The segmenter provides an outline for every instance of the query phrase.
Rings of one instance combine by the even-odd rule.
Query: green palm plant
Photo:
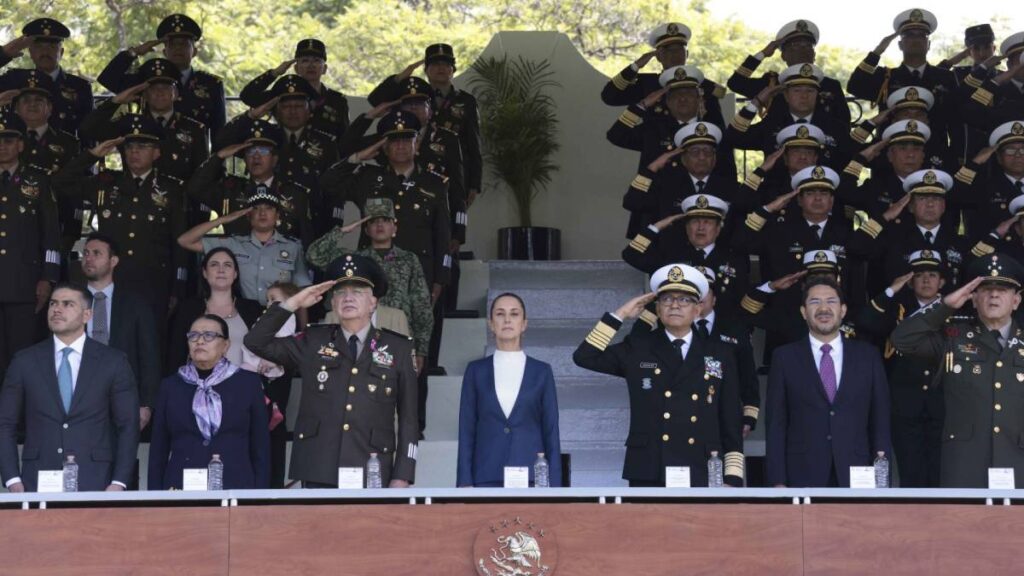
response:
[[[561,85],[552,79],[554,73],[546,61],[531,61],[520,56],[514,61],[503,55],[503,58],[490,57],[477,60],[471,67],[475,74],[470,83],[473,93],[477,96],[484,156],[488,164],[491,175],[504,183],[513,194],[521,226],[532,227],[531,205],[534,198],[549,185],[558,166],[552,161],[552,156],[560,147],[556,137],[558,124],[555,101],[544,91]]]

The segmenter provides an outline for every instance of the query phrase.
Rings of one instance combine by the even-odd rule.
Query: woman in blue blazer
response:
[[[531,485],[534,481],[533,467],[539,453],[544,453],[549,465],[550,487],[561,487],[561,467],[556,388],[551,365],[526,356],[522,349],[521,338],[527,327],[525,304],[516,294],[506,293],[497,297],[490,306],[489,325],[496,338],[495,354],[468,364],[464,377],[461,396],[458,456],[457,487],[502,487],[505,466],[528,467]]]
[[[188,333],[189,361],[175,374],[162,380],[155,405],[149,460],[148,489],[153,490],[182,489],[183,470],[187,468],[206,468],[215,453],[224,464],[223,489],[256,489],[269,487],[270,459],[268,416],[261,379],[257,374],[241,369],[223,357],[230,345],[227,322],[214,314],[205,314],[193,322]]]

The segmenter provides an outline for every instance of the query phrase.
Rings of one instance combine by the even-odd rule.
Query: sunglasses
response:
[[[201,340],[205,343],[209,343],[219,338],[225,338],[225,336],[215,332],[208,331],[204,332],[190,331],[186,335],[188,341],[195,344]]]

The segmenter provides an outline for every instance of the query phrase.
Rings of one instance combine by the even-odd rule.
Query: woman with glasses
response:
[[[268,419],[262,384],[258,375],[241,369],[225,357],[231,345],[228,324],[223,318],[213,314],[204,314],[192,323],[186,335],[189,351],[188,361],[175,374],[164,379],[161,384],[154,410],[152,437],[150,447],[148,489],[182,489],[184,469],[206,468],[214,455],[218,455],[224,466],[223,489],[269,488],[270,458]]]
[[[551,488],[562,486],[562,479],[556,386],[551,365],[525,355],[522,348],[522,336],[527,327],[525,304],[517,294],[503,293],[491,303],[489,323],[496,340],[496,349],[493,355],[470,363],[466,369],[462,386],[459,431],[457,487],[503,487],[505,466],[528,467],[530,484],[534,482],[533,465],[542,452],[549,463],[549,480]]]

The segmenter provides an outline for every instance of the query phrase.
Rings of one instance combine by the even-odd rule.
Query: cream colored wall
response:
[[[636,171],[639,154],[612,146],[604,137],[623,109],[604,105],[599,94],[609,78],[589,65],[564,34],[553,32],[522,32],[496,33],[481,57],[509,55],[549,61],[561,88],[551,93],[558,107],[559,133],[562,146],[554,161],[560,168],[549,187],[534,201],[534,225],[554,227],[562,230],[562,259],[618,259],[625,243],[624,232],[629,217],[621,205],[621,199]],[[484,166],[484,193],[470,209],[469,233],[465,249],[472,250],[478,259],[495,259],[497,251],[497,228],[519,225],[511,198],[491,177]],[[351,98],[353,116],[368,109],[365,98]],[[469,66],[463,62],[460,67],[465,73],[456,78],[455,84],[463,89],[468,86]],[[723,101],[723,111],[727,118],[731,117],[731,106]],[[350,207],[349,222],[355,213]]]

